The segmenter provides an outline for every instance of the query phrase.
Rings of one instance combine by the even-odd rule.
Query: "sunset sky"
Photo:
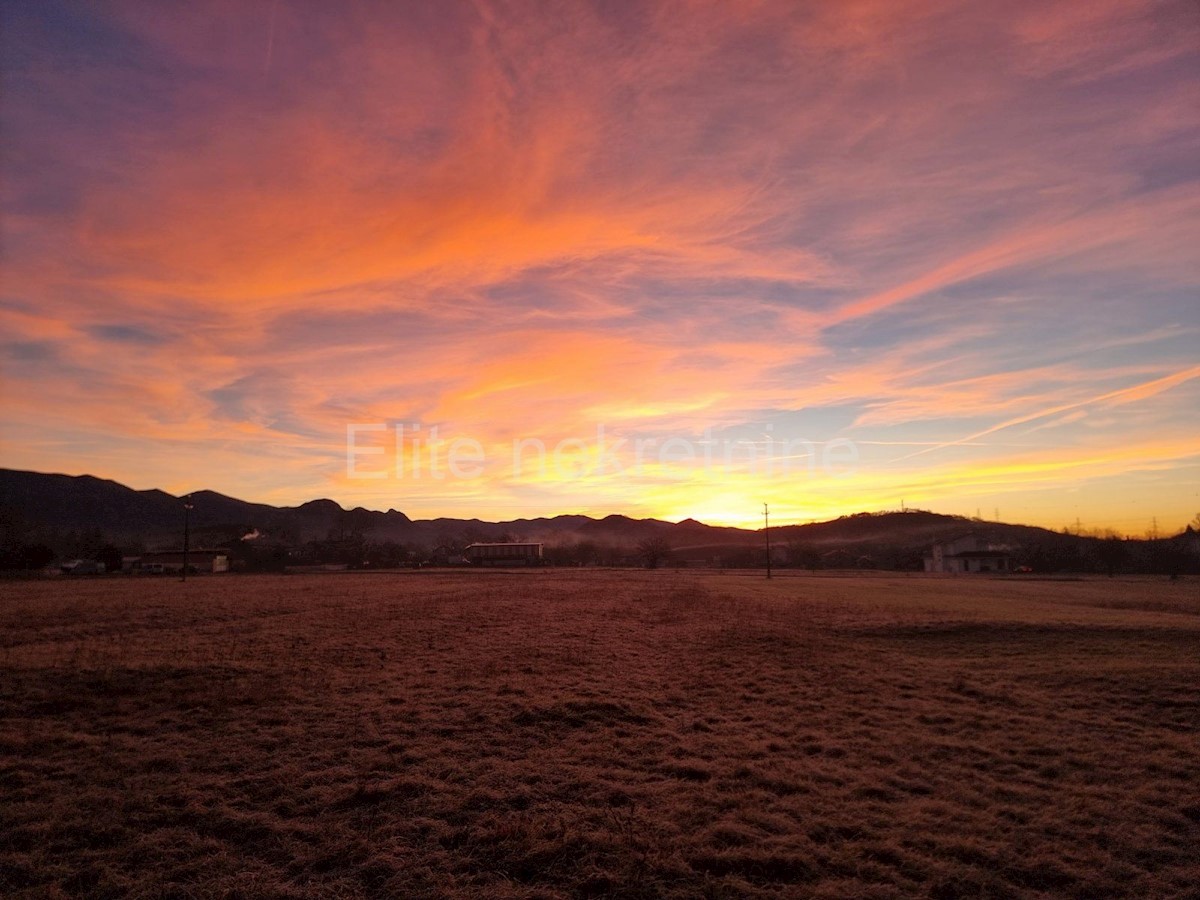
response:
[[[1200,511],[1200,14],[1195,0],[1060,2],[654,2],[299,2],[292,0],[74,3],[5,1],[2,6],[3,276],[0,285],[0,465],[111,478],[138,488],[211,489],[250,500],[288,505],[319,497],[426,518],[616,513],[756,526],[764,500],[782,524],[905,505],[1041,525],[1174,532]],[[357,478],[347,472],[347,426],[375,424],[479,442],[484,459],[473,478],[395,472],[393,431],[361,431]],[[513,465],[513,441],[564,441],[563,466]],[[748,463],[764,447],[782,447],[781,472]],[[859,459],[826,467],[822,458],[849,442]],[[702,448],[733,447],[731,461],[704,464]],[[606,467],[596,451],[598,429],[616,446]],[[635,472],[632,446],[649,447]]]

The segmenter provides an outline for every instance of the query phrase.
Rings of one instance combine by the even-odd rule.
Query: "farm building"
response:
[[[485,566],[502,566],[541,565],[543,560],[543,547],[542,543],[505,542],[503,543],[473,543],[465,549],[466,556],[472,565]]]
[[[990,544],[977,534],[968,534],[953,540],[934,544],[929,555],[924,557],[924,571],[936,573],[966,573],[1013,572],[1014,562],[1010,552],[1004,547]]]
[[[168,551],[151,551],[143,553],[135,569],[144,572],[179,573],[183,571],[184,553],[178,549]],[[205,573],[220,573],[229,571],[229,560],[227,551],[220,549],[200,549],[189,550],[187,556],[187,564],[190,572]]]

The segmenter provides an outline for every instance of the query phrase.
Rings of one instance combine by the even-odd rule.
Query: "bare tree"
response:
[[[1119,567],[1124,563],[1128,555],[1125,543],[1118,535],[1112,534],[1096,542],[1094,549],[1095,557],[1111,579]]]
[[[641,560],[646,568],[655,569],[671,553],[671,547],[665,538],[646,538],[639,542],[636,547],[637,555]]]

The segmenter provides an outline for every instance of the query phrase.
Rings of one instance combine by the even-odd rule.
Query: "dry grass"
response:
[[[887,578],[785,578],[593,571],[577,573],[350,575],[3,584],[0,592],[0,892],[6,896],[265,897],[446,896],[933,896],[1196,896],[1200,826],[1200,606],[1195,583]]]

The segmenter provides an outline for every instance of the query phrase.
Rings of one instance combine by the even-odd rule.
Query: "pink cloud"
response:
[[[346,421],[426,418],[501,447],[514,433],[575,434],[602,418],[617,430],[679,430],[845,407],[844,422],[868,444],[969,447],[1005,428],[1053,420],[1096,453],[1132,417],[1167,434],[1181,411],[1174,393],[1195,363],[1178,336],[1194,325],[1199,193],[1191,158],[1200,130],[1193,83],[1180,73],[1198,25],[1183,5],[1130,2],[1026,4],[760,2],[565,6],[549,17],[540,4],[307,6],[217,3],[169,11],[130,2],[87,13],[97,45],[75,55],[68,40],[31,54],[1,114],[17,140],[4,193],[6,381],[37,389],[5,391],[5,418],[19,423],[25,464],[79,469],[68,435],[85,435],[113,459],[107,474],[133,477],[136,444],[195,465],[214,451],[257,490],[305,495],[337,478]],[[1119,417],[1109,432],[1070,417],[1092,403]],[[598,502],[633,503],[636,489],[596,484]],[[713,486],[667,488],[672,510]],[[495,482],[488,488],[517,502],[531,486]],[[1143,379],[1140,390],[1109,391],[1116,377]],[[478,502],[480,487],[461,485],[460,502]],[[1182,381],[1148,377],[1171,369]]]

